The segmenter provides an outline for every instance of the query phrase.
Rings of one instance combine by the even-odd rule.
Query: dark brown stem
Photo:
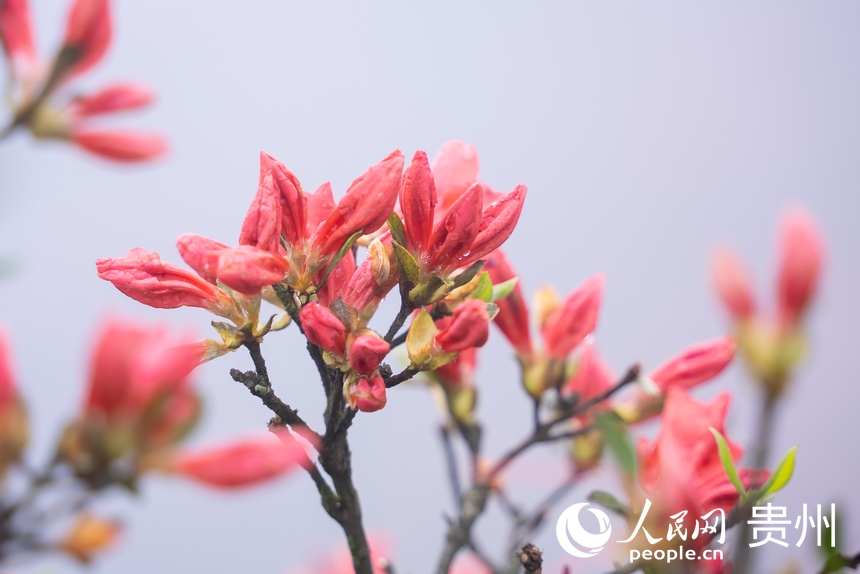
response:
[[[403,326],[409,316],[415,309],[405,299],[401,301],[401,306],[394,320],[388,330],[385,336],[385,340],[391,344],[398,332]],[[405,342],[405,334],[403,339]]]
[[[753,455],[752,468],[757,469],[766,468],[772,437],[777,398],[774,394],[768,392],[762,401],[760,416],[758,422],[759,426],[752,449]],[[737,547],[733,563],[733,571],[737,574],[747,574],[754,571],[754,566],[749,544],[752,531],[746,519],[740,525],[736,540]]]
[[[532,543],[527,543],[522,546],[521,551],[516,554],[516,556],[523,569],[526,574],[541,574],[543,561],[540,549]]]
[[[400,384],[401,383],[409,380],[419,373],[420,371],[411,367],[409,367],[395,375],[384,377],[386,388],[391,388]]]

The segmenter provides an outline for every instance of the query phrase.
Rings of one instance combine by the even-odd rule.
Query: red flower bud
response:
[[[569,395],[578,394],[581,401],[588,401],[601,395],[613,386],[615,378],[611,370],[598,354],[594,345],[585,345],[576,364],[576,369],[572,377],[567,380],[562,389],[564,394]]]
[[[518,282],[511,293],[506,297],[496,301],[499,311],[493,322],[502,332],[520,356],[527,360],[532,356],[533,348],[530,332],[529,312],[523,294],[521,282]],[[490,278],[495,285],[518,277],[502,250],[496,250],[488,259],[484,268],[489,274]]]
[[[175,308],[183,306],[190,306],[208,309],[218,303],[221,290],[198,276],[173,264],[162,261],[157,253],[150,253],[141,248],[134,248],[121,258],[98,259],[96,263],[99,277],[111,282],[116,288],[129,297],[147,305],[158,308]]]
[[[260,183],[261,189],[266,185],[265,195],[278,196],[281,208],[277,216],[281,227],[278,236],[282,230],[288,244],[295,245],[307,238],[308,200],[297,177],[282,163],[264,152],[260,153]],[[268,206],[274,201],[274,197],[268,197],[263,203]],[[265,219],[273,218],[277,214],[271,213]],[[265,181],[270,177],[270,182]],[[267,235],[274,233],[270,231]]]
[[[245,217],[239,237],[239,244],[253,246],[278,255],[284,251],[280,243],[282,228],[282,200],[281,193],[275,185],[273,177],[270,173],[264,177]]]
[[[472,186],[451,205],[443,220],[436,224],[427,250],[430,255],[428,265],[431,269],[436,268],[455,269],[460,267],[460,260],[468,253],[473,242],[478,235],[480,229],[483,203],[483,187],[477,183]]]
[[[405,230],[409,243],[406,247],[415,253],[423,253],[427,247],[433,230],[435,207],[437,202],[435,184],[426,153],[419,150],[414,155],[412,162],[405,172],[402,188],[400,194],[400,202],[403,213]]]
[[[221,251],[228,248],[227,245],[197,234],[183,233],[178,236],[176,246],[183,260],[206,281],[215,284],[217,279],[218,256]]]
[[[219,251],[216,275],[220,281],[231,288],[246,295],[256,295],[265,287],[279,283],[284,279],[288,266],[286,260],[282,257],[248,245],[237,246]]]
[[[387,402],[385,382],[379,375],[371,379],[363,378],[359,379],[357,383],[351,387],[349,398],[350,406],[364,412],[374,412],[384,408]]]
[[[356,232],[371,233],[383,225],[392,212],[399,193],[404,160],[401,151],[395,151],[354,181],[318,231],[313,245],[318,247],[321,255],[328,255],[336,252],[347,238]]]
[[[346,327],[329,309],[316,303],[311,303],[301,308],[300,317],[304,333],[310,342],[341,357],[345,355],[346,345]]]
[[[823,254],[823,243],[817,226],[810,215],[800,208],[794,208],[785,213],[782,220],[779,239],[778,294],[779,315],[784,324],[792,324],[799,320],[816,290],[822,266]]]
[[[390,350],[390,345],[378,334],[368,329],[364,329],[360,334],[353,339],[349,349],[349,360],[351,368],[360,374],[369,375],[378,368],[380,364]]]
[[[726,368],[733,358],[736,346],[732,337],[726,336],[693,345],[664,362],[650,373],[650,378],[664,393],[671,387],[680,387],[687,388],[695,386],[713,378]]]
[[[435,337],[435,342],[444,352],[456,352],[475,347],[481,347],[487,342],[489,334],[489,317],[485,303],[476,299],[469,299],[456,308],[452,317],[441,320],[437,323],[437,327],[446,324]]]
[[[722,249],[714,254],[712,265],[713,278],[718,294],[727,310],[736,321],[743,321],[752,317],[755,313],[755,303],[752,285],[746,270],[732,252]]]
[[[597,321],[605,280],[603,274],[597,274],[588,279],[568,296],[561,306],[550,315],[544,323],[541,330],[546,344],[546,349],[549,356],[561,360],[565,359],[582,340],[595,329]]]
[[[479,231],[476,238],[471,244],[468,255],[460,262],[460,266],[467,266],[492,252],[503,244],[512,233],[519,219],[527,192],[527,188],[523,185],[518,185],[509,193],[499,199],[483,210]]]

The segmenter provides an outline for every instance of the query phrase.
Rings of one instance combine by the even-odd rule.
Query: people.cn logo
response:
[[[556,531],[558,541],[562,548],[569,554],[576,557],[587,558],[594,556],[600,552],[611,536],[611,526],[609,518],[606,513],[597,508],[587,508],[596,520],[598,532],[590,532],[584,528],[580,520],[580,512],[590,504],[586,502],[572,505],[563,511],[558,520]]]

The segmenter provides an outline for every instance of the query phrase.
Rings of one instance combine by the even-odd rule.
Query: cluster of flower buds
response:
[[[60,459],[70,465],[78,477],[97,488],[112,484],[133,487],[141,472],[152,470],[174,472],[216,487],[245,486],[267,480],[309,462],[301,442],[285,432],[275,437],[239,439],[233,444],[193,453],[185,453],[177,447],[194,427],[200,415],[200,401],[188,376],[199,363],[205,348],[188,338],[173,336],[162,326],[149,327],[118,320],[109,320],[102,328],[94,348],[88,388],[80,416],[66,428],[59,449]]]
[[[599,274],[589,278],[562,301],[547,287],[536,295],[535,312],[543,341],[543,349],[538,349],[531,339],[530,313],[520,283],[516,284],[509,296],[498,301],[499,312],[494,321],[513,347],[522,366],[524,388],[537,400],[549,389],[557,390],[562,407],[598,400],[619,382],[612,370],[601,358],[594,343],[589,340],[597,325],[604,282],[603,276]],[[725,369],[734,357],[735,343],[732,337],[725,336],[690,346],[640,378],[641,387],[626,399],[598,402],[588,413],[575,417],[580,427],[588,426],[594,413],[611,410],[627,424],[639,422],[660,413],[666,393],[675,388],[690,388],[712,379]],[[574,440],[574,461],[579,469],[588,469],[600,461],[603,443],[601,433],[596,431],[577,436]],[[504,253],[499,249],[488,259],[487,268],[493,283],[503,283],[517,276]]]
[[[52,62],[47,63],[39,58],[36,49],[28,0],[6,0],[0,4],[0,38],[9,63],[11,82],[12,123],[5,129],[27,128],[35,138],[68,141],[89,152],[107,159],[125,162],[150,160],[163,154],[167,150],[165,140],[154,134],[101,129],[92,125],[93,120],[103,115],[143,108],[152,103],[153,95],[149,90],[137,84],[117,83],[87,95],[68,95],[72,83],[102,60],[112,41],[112,27],[109,0],[74,0],[68,15],[64,40]]]
[[[344,371],[343,397],[352,408],[370,412],[386,406],[386,381],[379,372],[396,332],[384,337],[367,327],[382,298],[399,282],[404,314],[416,312],[406,338],[412,368],[420,371],[436,369],[455,359],[458,354],[486,343],[490,321],[497,310],[494,301],[508,294],[514,283],[494,287],[488,273],[481,273],[482,260],[506,240],[517,223],[527,191],[523,185],[504,196],[475,181],[478,159],[472,147],[456,141],[444,145],[432,169],[424,152],[418,151],[404,174],[402,154],[396,150],[355,180],[337,203],[328,183],[311,193],[306,193],[296,175],[268,154],[261,153],[259,187],[243,223],[236,248],[198,235],[182,234],[177,243],[179,253],[196,274],[161,260],[157,254],[136,248],[123,257],[97,260],[98,276],[113,283],[123,293],[152,307],[167,308],[190,306],[204,308],[232,323],[213,322],[222,340],[206,340],[205,360],[219,356],[297,319],[308,341],[320,348],[327,366]],[[277,320],[260,321],[260,303],[264,299],[285,311]],[[358,245],[367,245],[366,258],[358,265],[355,256]]]
[[[777,396],[784,388],[791,372],[802,358],[804,347],[802,321],[816,291],[823,264],[823,244],[819,230],[809,214],[796,206],[784,212],[779,233],[779,254],[776,285],[776,310],[771,316],[760,313],[750,277],[744,266],[731,250],[723,248],[714,253],[712,269],[717,293],[734,323],[740,347],[746,360],[756,377],[764,386],[770,395]]]

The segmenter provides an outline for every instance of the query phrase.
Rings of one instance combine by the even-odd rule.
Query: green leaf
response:
[[[409,251],[396,241],[393,244],[395,254],[402,277],[406,279],[406,286],[409,290],[420,282],[420,269],[418,263]]]
[[[436,276],[431,276],[424,281],[413,288],[408,293],[409,300],[413,305],[420,306],[427,305],[438,301],[448,294],[449,288],[448,284],[442,279]]]
[[[393,212],[388,219],[388,225],[392,235],[392,239],[397,243],[404,247],[407,243],[404,225],[396,212]]]
[[[507,297],[514,289],[518,282],[519,278],[515,277],[511,279],[498,284],[494,285],[490,299],[491,303]]]
[[[335,254],[329,264],[318,286],[318,288],[322,287],[329,275],[340,261],[353,246],[357,239],[362,235],[362,231],[360,230],[354,233],[347,238]]]
[[[617,414],[613,413],[601,413],[596,415],[595,420],[595,424],[603,433],[606,443],[622,470],[630,477],[635,476],[637,465],[637,457],[626,426]]]
[[[453,279],[452,289],[455,289],[464,285],[471,281],[482,269],[485,263],[485,260],[479,260],[467,268],[454,278]]]
[[[487,272],[482,272],[479,279],[477,287],[471,292],[470,297],[486,302],[489,302],[493,292],[493,286],[491,281]]]
[[[774,494],[786,486],[790,480],[792,476],[795,463],[795,459],[797,448],[796,446],[789,450],[777,466],[766,483],[761,487],[760,491],[764,497]]]
[[[588,495],[587,500],[596,504],[600,505],[621,516],[627,518],[630,514],[629,508],[622,503],[615,497],[608,492],[597,490]]]
[[[708,427],[715,439],[718,447],[719,457],[725,472],[730,481],[738,492],[741,497],[746,496],[746,491],[740,479],[729,447],[723,435],[718,430],[713,427]]]

